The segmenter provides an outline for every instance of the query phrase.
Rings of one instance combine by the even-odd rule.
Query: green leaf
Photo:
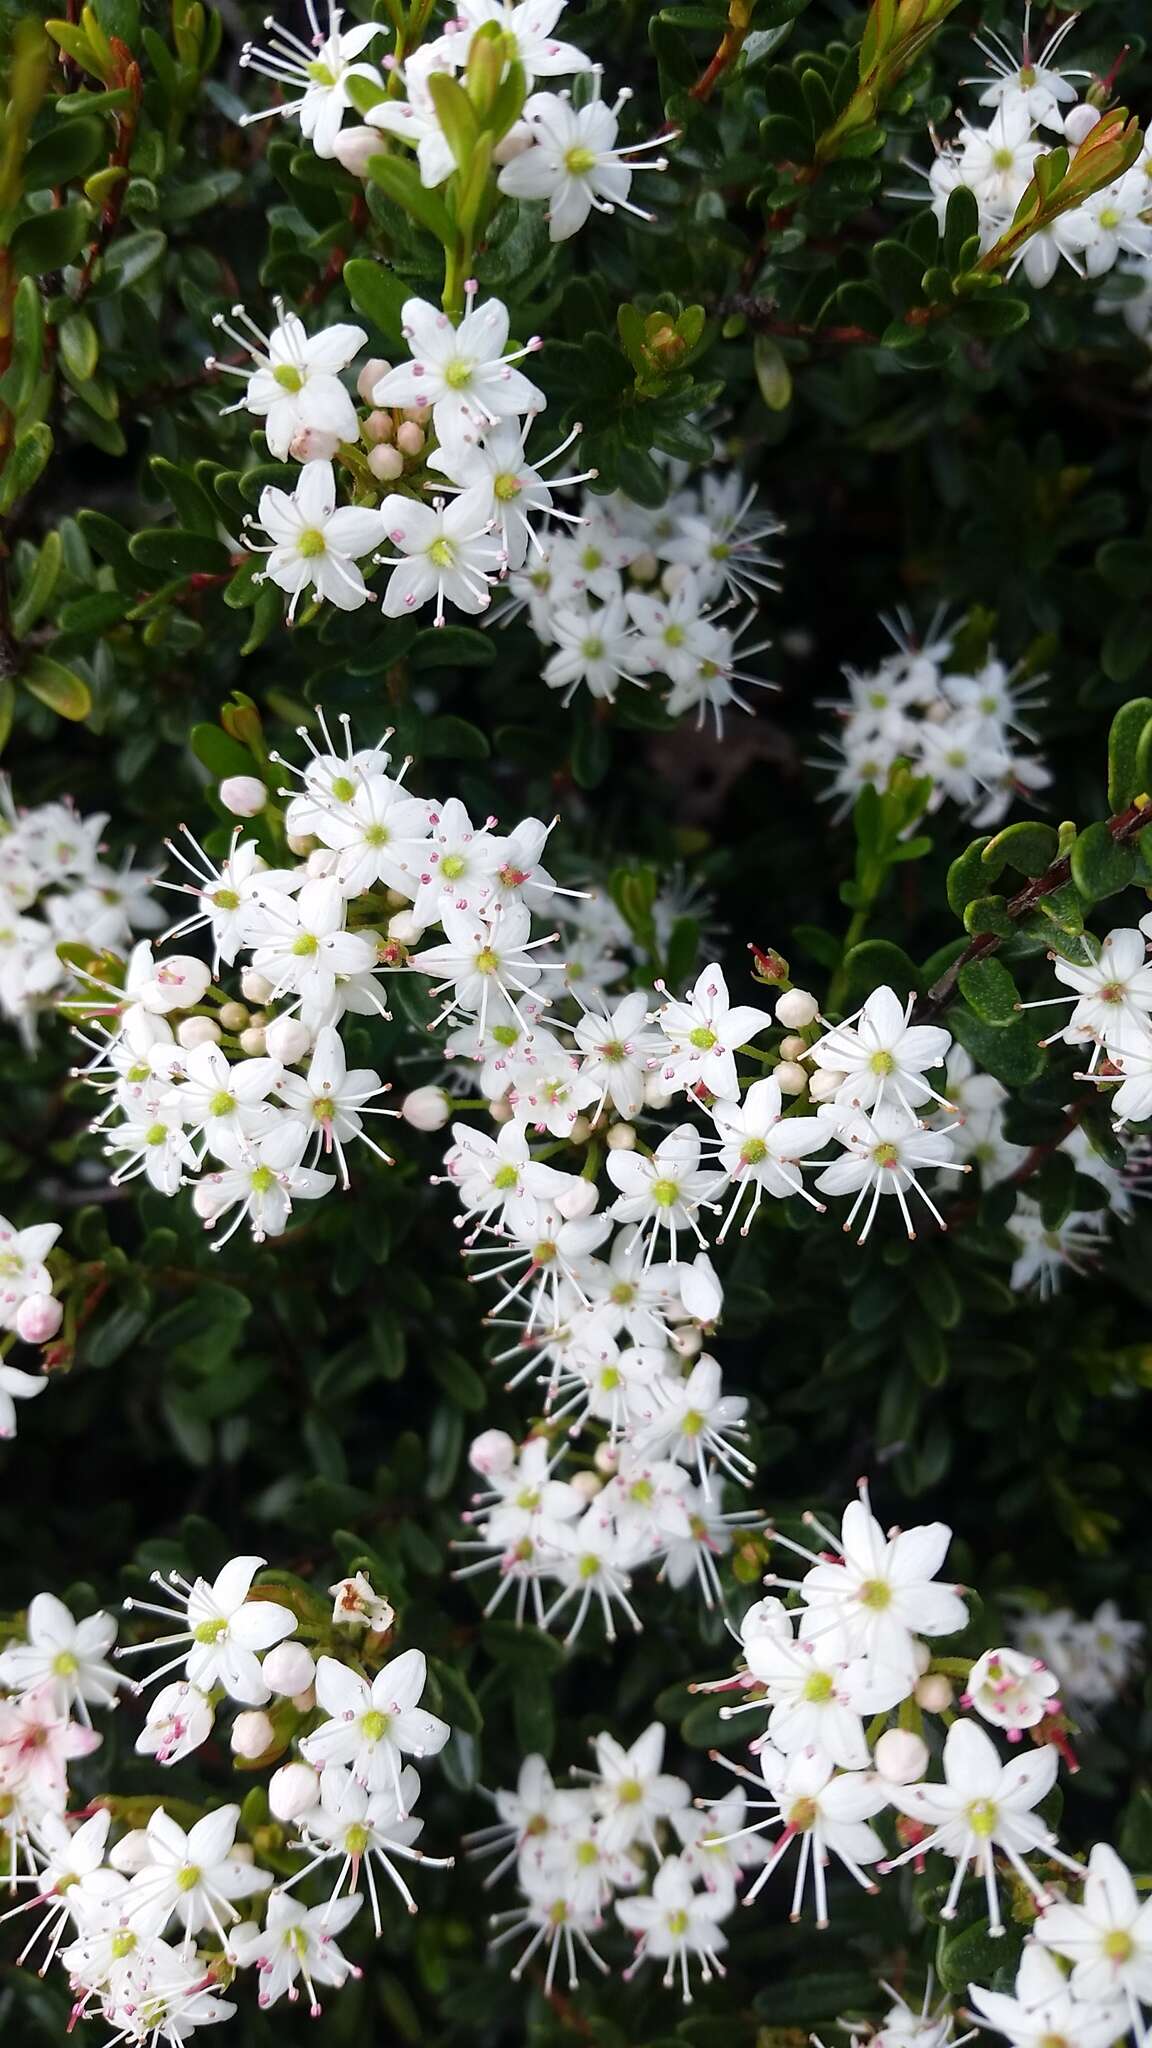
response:
[[[12,348],[11,361],[0,386],[4,402],[14,414],[18,414],[30,403],[43,372],[44,315],[40,289],[35,278],[25,277],[17,287],[12,310]]]
[[[1120,684],[1127,684],[1147,666],[1152,652],[1152,614],[1139,605],[1131,604],[1116,609],[1110,618],[1101,649],[1101,665],[1109,679]]]
[[[54,129],[39,137],[30,145],[24,160],[24,184],[27,192],[66,184],[90,171],[104,152],[106,131],[101,122],[88,116],[58,121]]]
[[[454,239],[453,222],[443,201],[433,192],[423,187],[418,170],[412,163],[395,157],[380,155],[370,158],[366,168],[366,175],[415,221],[429,231],[444,247],[449,247]]]
[[[63,362],[73,381],[82,385],[94,376],[99,356],[99,340],[95,327],[85,313],[77,311],[69,315],[61,324],[59,330],[60,351]]]
[[[379,263],[363,258],[353,258],[344,264],[343,278],[353,305],[379,332],[391,347],[399,349],[403,346],[402,311],[405,303],[412,295],[411,289],[395,273]]]
[[[975,195],[969,187],[962,184],[954,188],[947,201],[943,237],[943,261],[950,274],[954,274],[959,266],[961,252],[970,238],[979,234],[979,209]]]
[[[971,844],[950,866],[947,878],[947,893],[949,906],[957,916],[963,916],[966,907],[970,902],[986,893],[988,876],[983,864],[983,852],[991,842],[990,837],[982,837]]]
[[[170,500],[184,529],[213,537],[217,535],[221,521],[219,511],[207,489],[188,469],[156,454],[150,458],[150,468]]]
[[[188,741],[193,753],[214,779],[219,780],[238,775],[252,776],[257,769],[251,752],[217,725],[201,723],[192,728]]]
[[[959,306],[954,317],[958,326],[966,332],[981,338],[996,338],[1014,333],[1029,322],[1030,308],[1027,301],[1005,295],[996,294],[969,300]]]
[[[145,230],[114,241],[103,257],[102,278],[103,288],[125,289],[138,283],[163,257],[167,248],[167,237],[158,230]]]
[[[1027,877],[1034,878],[1042,875],[1059,855],[1059,836],[1053,827],[1038,821],[1027,821],[1010,825],[988,841],[981,856],[981,865],[987,875],[998,876],[1006,865]]]
[[[901,999],[919,990],[920,983],[919,970],[905,951],[888,940],[863,940],[852,948],[844,960],[845,981],[844,1008],[850,1012],[880,985],[888,984]]]
[[[776,413],[785,411],[791,402],[793,383],[790,366],[777,341],[770,334],[762,333],[756,336],[753,349],[753,362],[757,384],[762,400],[769,410]]]
[[[7,464],[0,475],[0,512],[5,512],[32,488],[45,467],[53,448],[53,435],[46,424],[38,422],[19,436]]]
[[[87,683],[78,674],[46,654],[38,653],[21,672],[21,679],[26,687],[36,698],[65,719],[76,722],[86,718],[91,708],[91,697]]]
[[[1143,791],[1138,786],[1138,767],[1141,744],[1152,717],[1152,698],[1142,697],[1126,703],[1115,715],[1110,729],[1108,747],[1109,776],[1108,781],[1108,799],[1110,810],[1115,814],[1125,811]]]
[[[13,232],[10,247],[11,262],[18,275],[26,276],[44,275],[70,264],[84,246],[88,236],[91,218],[90,208],[82,202],[73,202],[65,206],[35,215],[22,221]]]
[[[1117,843],[1105,823],[1096,822],[1086,828],[1073,843],[1070,856],[1072,879],[1080,895],[1090,904],[1117,893],[1127,887],[1133,880],[1136,867],[1136,852],[1131,845]]]
[[[956,1009],[949,1014],[950,1028],[978,1065],[989,1072],[1007,1088],[1017,1089],[1038,1078],[1044,1070],[1044,1055],[1038,1044],[1036,1023],[1019,1014],[1010,1023],[1002,1025],[988,1024],[969,1009]]]
[[[205,534],[174,527],[141,528],[131,539],[130,549],[133,559],[147,569],[160,573],[166,577],[226,573],[230,565],[229,551],[221,542]]]
[[[13,607],[12,622],[17,639],[23,637],[42,615],[50,600],[59,577],[63,558],[63,548],[59,531],[50,531],[45,537],[32,570],[21,587]]]
[[[986,1025],[1000,1027],[1010,1024],[1018,1017],[1019,995],[1012,977],[997,957],[989,955],[960,968],[958,986],[969,1006]]]

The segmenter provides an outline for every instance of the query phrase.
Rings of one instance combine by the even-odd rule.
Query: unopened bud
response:
[[[313,1683],[316,1667],[311,1653],[301,1641],[285,1640],[276,1645],[262,1660],[261,1671],[266,1684],[277,1694],[290,1698],[306,1691]]]
[[[218,1022],[223,1030],[232,1034],[242,1031],[249,1023],[250,1013],[247,1005],[230,1000],[222,1005],[218,1014]]]
[[[781,1059],[787,1061],[796,1061],[803,1058],[808,1050],[806,1042],[803,1037],[795,1034],[788,1034],[780,1042],[779,1051]]]
[[[766,985],[780,985],[791,980],[788,962],[773,948],[764,949],[752,944],[749,949],[753,956],[753,971],[755,979]]]
[[[502,1098],[489,1104],[489,1116],[494,1123],[502,1125],[511,1121],[514,1113],[511,1105],[506,1099]]]
[[[636,555],[629,566],[629,575],[634,582],[644,584],[652,582],[658,574],[660,565],[657,556],[648,549]]]
[[[400,1105],[400,1116],[415,1129],[425,1132],[434,1132],[443,1128],[450,1118],[452,1106],[451,1100],[443,1089],[434,1085],[428,1085],[409,1092]]]
[[[919,1680],[915,1689],[915,1697],[917,1704],[926,1711],[934,1713],[943,1713],[951,1707],[953,1700],[953,1689],[948,1677],[941,1673],[929,1673]]]
[[[404,466],[403,456],[396,447],[382,443],[371,448],[367,457],[368,468],[378,481],[394,481],[402,474]]]
[[[341,445],[341,438],[339,434],[310,425],[304,424],[297,428],[289,443],[289,453],[292,458],[302,463],[316,460],[331,461]]]
[[[268,1785],[268,1799],[271,1812],[278,1821],[285,1824],[294,1822],[319,1804],[319,1774],[302,1761],[294,1761],[282,1766],[273,1773]]]
[[[837,1070],[826,1068],[818,1068],[811,1076],[809,1083],[809,1091],[812,1100],[816,1102],[831,1101],[847,1076]]]
[[[659,1110],[667,1107],[672,1099],[672,1092],[666,1088],[659,1074],[650,1074],[644,1083],[644,1101],[649,1108]]]
[[[22,1301],[16,1311],[15,1326],[17,1336],[24,1342],[41,1346],[55,1337],[63,1321],[63,1307],[51,1294],[32,1294]]]
[[[692,1323],[673,1328],[669,1333],[669,1342],[677,1354],[684,1359],[695,1358],[703,1348],[703,1333],[696,1324]]]
[[[914,1783],[922,1778],[929,1759],[928,1748],[922,1737],[909,1730],[889,1729],[881,1735],[875,1747],[874,1758],[877,1773],[888,1782],[901,1785]]]
[[[570,1142],[578,1144],[586,1141],[591,1131],[591,1125],[589,1119],[584,1114],[578,1114],[574,1120],[568,1134]]]
[[[795,1062],[786,1060],[781,1062],[774,1070],[774,1076],[783,1095],[798,1095],[803,1092],[808,1082],[808,1077],[804,1069]]]
[[[536,138],[527,122],[516,122],[496,145],[493,151],[492,159],[495,164],[502,167],[512,161],[532,146]]]
[[[258,1005],[267,1001],[274,993],[273,985],[268,979],[253,968],[246,968],[241,975],[241,989],[244,997],[251,1004]]]
[[[370,447],[389,442],[393,439],[395,428],[394,418],[391,412],[377,408],[362,421],[360,430],[362,440]]]
[[[553,1199],[556,1209],[568,1221],[582,1220],[592,1215],[598,1206],[599,1195],[595,1182],[589,1179],[579,1178]]]
[[[129,1831],[107,1851],[107,1861],[110,1867],[124,1876],[130,1877],[152,1864],[152,1841],[145,1829],[136,1828]]]
[[[775,1017],[781,1025],[791,1030],[802,1030],[812,1023],[819,1015],[819,1006],[816,998],[809,992],[800,988],[791,988],[780,996],[775,1006]]]
[[[253,1761],[265,1754],[272,1746],[275,1740],[275,1733],[272,1722],[267,1714],[259,1710],[246,1710],[237,1715],[231,1730],[231,1747],[234,1754],[246,1760]]]
[[[374,156],[382,155],[384,147],[380,131],[367,125],[342,129],[334,139],[332,152],[343,168],[356,177],[366,177],[368,164]]]
[[[597,1471],[608,1477],[612,1476],[617,1470],[619,1462],[619,1452],[618,1447],[607,1442],[603,1442],[597,1446],[593,1456],[593,1462]]]
[[[471,1443],[468,1454],[468,1461],[474,1471],[485,1477],[507,1473],[516,1462],[517,1448],[513,1439],[507,1432],[493,1428],[481,1432]]]
[[[359,371],[356,382],[357,392],[364,403],[372,405],[374,388],[390,372],[392,365],[384,358],[370,358]]]
[[[268,1054],[286,1066],[294,1065],[311,1049],[312,1035],[308,1028],[297,1017],[281,1016],[274,1019],[264,1029],[265,1048]]]
[[[1075,106],[1065,115],[1063,125],[1065,137],[1074,147],[1078,147],[1101,119],[1101,109],[1086,102]]]
[[[183,1050],[192,1050],[204,1044],[219,1043],[222,1035],[220,1026],[214,1019],[205,1017],[187,1017],[179,1023],[176,1034],[177,1042]]]
[[[246,775],[235,775],[223,779],[218,788],[219,801],[232,816],[247,818],[256,816],[265,808],[268,800],[268,792],[264,783],[257,777]]]
[[[317,842],[314,836],[309,834],[290,834],[287,839],[288,850],[296,857],[300,859],[306,858],[314,848]]]
[[[418,944],[423,935],[424,927],[420,925],[408,907],[395,912],[389,919],[387,929],[388,937],[410,947]]]
[[[413,421],[405,420],[396,431],[396,446],[406,457],[417,457],[424,449],[426,437],[422,427]]]
[[[570,1487],[585,1502],[591,1501],[602,1489],[604,1481],[594,1471],[582,1470],[575,1473],[569,1481]]]
[[[239,1047],[245,1055],[253,1057],[264,1056],[266,1049],[265,1033],[263,1028],[258,1026],[250,1026],[239,1034]]]
[[[608,1132],[606,1141],[608,1148],[612,1150],[629,1151],[634,1150],[637,1142],[637,1132],[631,1123],[616,1123],[611,1126]]]

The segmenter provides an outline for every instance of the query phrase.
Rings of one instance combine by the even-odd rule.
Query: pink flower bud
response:
[[[393,441],[395,429],[395,422],[391,412],[377,409],[368,414],[361,424],[361,438],[368,447]]]
[[[634,1126],[628,1123],[616,1123],[609,1129],[606,1142],[609,1149],[613,1150],[630,1151],[636,1148],[637,1134]]]
[[[265,1754],[275,1741],[275,1732],[272,1722],[267,1714],[259,1710],[246,1710],[237,1715],[231,1730],[231,1747],[234,1754],[248,1761],[253,1761]]]
[[[268,1796],[270,1810],[277,1820],[286,1824],[297,1820],[316,1806],[319,1799],[319,1775],[302,1761],[294,1761],[276,1770],[269,1781]]]
[[[400,1105],[400,1115],[414,1128],[428,1133],[442,1129],[448,1121],[451,1111],[450,1099],[441,1088],[429,1085],[410,1092]]]
[[[358,126],[341,130],[335,138],[332,154],[352,176],[365,177],[369,160],[382,153],[384,146],[379,130],[367,126]]]
[[[220,783],[218,791],[220,802],[231,815],[242,818],[249,818],[257,815],[267,806],[268,792],[264,783],[256,777],[245,775],[228,776]]]
[[[921,1780],[928,1763],[929,1753],[927,1745],[921,1737],[911,1731],[900,1729],[889,1729],[883,1733],[876,1744],[874,1759],[878,1774],[892,1784],[910,1784]]]
[[[574,1473],[569,1483],[582,1500],[589,1502],[602,1490],[603,1480],[594,1472],[586,1469]]]
[[[370,358],[364,365],[358,374],[356,388],[361,399],[367,404],[373,404],[373,393],[376,386],[389,372],[392,366],[387,360],[379,358]]]
[[[341,444],[341,435],[310,425],[301,425],[293,435],[289,445],[289,453],[293,459],[302,462],[317,460],[330,461],[336,454]]]
[[[919,1680],[915,1688],[915,1700],[924,1710],[935,1713],[945,1712],[953,1703],[953,1690],[950,1681],[943,1673],[927,1674]]]
[[[370,449],[367,459],[369,470],[378,481],[393,481],[402,474],[404,466],[403,456],[396,447],[386,444],[379,444]]]
[[[316,1667],[312,1655],[303,1643],[289,1639],[279,1642],[263,1659],[261,1669],[264,1680],[273,1692],[285,1697],[292,1698],[306,1691],[313,1683]]]
[[[405,421],[396,432],[396,445],[403,454],[410,457],[418,456],[423,450],[426,438],[423,429],[413,421]]]
[[[222,1004],[218,1016],[218,1021],[223,1030],[233,1035],[245,1029],[249,1023],[251,1014],[247,1005],[233,1001]]]
[[[483,1477],[506,1473],[516,1461],[516,1444],[508,1433],[498,1429],[490,1429],[483,1432],[474,1439],[469,1448],[468,1457],[471,1468]]]
[[[252,1057],[264,1056],[266,1049],[265,1031],[259,1026],[250,1026],[239,1034],[239,1043],[241,1051],[246,1055]]]
[[[781,1059],[787,1061],[798,1061],[803,1058],[808,1049],[805,1040],[798,1035],[790,1034],[782,1038],[779,1049]]]
[[[55,1337],[63,1321],[63,1309],[61,1303],[49,1294],[34,1294],[25,1298],[17,1308],[15,1326],[18,1337],[27,1343],[41,1345]]]
[[[289,1016],[282,1016],[273,1020],[264,1031],[265,1047],[268,1054],[287,1066],[291,1066],[304,1057],[312,1046],[312,1035],[308,1029],[299,1019]]]

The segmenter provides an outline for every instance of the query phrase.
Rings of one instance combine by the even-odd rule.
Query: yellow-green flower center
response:
[[[298,368],[291,364],[280,364],[275,367],[273,374],[276,383],[287,392],[293,394],[298,393],[303,387],[305,379]]]
[[[297,542],[297,552],[303,558],[310,559],[322,556],[326,551],[326,543],[324,533],[319,528],[307,528],[302,531]]]

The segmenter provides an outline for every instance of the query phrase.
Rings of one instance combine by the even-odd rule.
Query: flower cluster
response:
[[[516,1019],[547,971],[537,954],[556,934],[530,938],[533,911],[548,903],[557,886],[541,860],[551,828],[530,817],[505,836],[473,823],[457,798],[443,804],[410,794],[385,745],[338,749],[322,724],[322,745],[312,753],[284,821],[293,844],[314,849],[285,867],[269,865],[239,827],[218,865],[191,839],[171,850],[193,879],[169,885],[193,899],[193,911],[168,936],[206,931],[216,967],[238,968],[243,1001],[222,997],[206,961],[182,953],[154,959],[148,943],[134,949],[120,988],[81,973],[86,991],[68,1006],[97,1028],[87,1074],[112,1097],[98,1124],[120,1180],[141,1174],[166,1195],[194,1181],[193,1206],[210,1229],[231,1217],[229,1234],[247,1219],[256,1239],[282,1233],[296,1201],[317,1199],[348,1178],[347,1149],[356,1143],[389,1160],[365,1125],[373,1115],[397,1115],[376,1102],[386,1088],[372,1069],[348,1069],[338,1026],[345,1015],[388,1015],[380,970],[424,976],[446,1000],[437,1023],[458,1017],[473,1053]],[[444,942],[419,947],[426,930],[438,925]]]
[[[421,1786],[410,1758],[434,1755],[449,1737],[448,1725],[419,1705],[426,1681],[425,1659],[415,1648],[381,1662],[393,1613],[363,1578],[338,1582],[329,1623],[310,1588],[253,1585],[264,1559],[237,1556],[211,1581],[155,1574],[164,1601],[126,1601],[128,1613],[158,1615],[169,1627],[159,1639],[123,1647],[115,1656],[160,1650],[165,1660],[153,1678],[171,1678],[151,1700],[135,1750],[171,1767],[207,1742],[222,1706],[237,1703],[230,1745],[245,1769],[278,1763],[267,1789],[268,1826],[253,1842],[240,1838],[240,1804],[218,1804],[185,1825],[164,1804],[107,1796],[78,1812],[68,1789],[67,1765],[100,1747],[88,1710],[113,1708],[126,1681],[109,1660],[117,1623],[103,1612],[78,1622],[60,1600],[41,1592],[30,1604],[21,1633],[0,1652],[0,1838],[12,1888],[29,1893],[5,1917],[35,1916],[20,1960],[42,1947],[42,1970],[57,1958],[69,1977],[78,2017],[99,2013],[123,2041],[181,2048],[188,2034],[237,2010],[222,1994],[248,1968],[255,1969],[261,2007],[305,1993],[317,2014],[320,1991],[360,1974],[337,1944],[368,1894],[376,1934],[382,1931],[381,1879],[394,1886],[408,1912],[418,1910],[400,1865],[428,1860],[415,1845],[423,1824],[412,1812]],[[333,1879],[328,1900],[306,1906],[294,1894],[320,1868]],[[297,1629],[333,1650],[314,1657]],[[286,1590],[292,1608],[269,1596]]]
[[[609,1968],[596,1943],[612,1937],[613,1919],[636,1938],[636,1950],[625,1979],[648,1960],[662,1964],[664,1986],[680,1985],[685,2003],[691,2000],[691,1971],[698,1966],[704,1983],[723,1973],[724,1923],[736,1906],[736,1881],[742,1869],[761,1860],[758,1843],[733,1845],[730,1838],[744,1817],[745,1801],[739,1789],[710,1810],[691,1805],[688,1782],[663,1770],[665,1732],[654,1723],[627,1748],[606,1731],[593,1742],[595,1771],[578,1771],[579,1785],[557,1787],[543,1757],[528,1756],[514,1788],[492,1794],[498,1820],[466,1840],[473,1855],[500,1859],[484,1883],[489,1887],[514,1868],[522,1904],[493,1916],[495,1951],[516,1940],[525,1942],[511,1973],[517,1980],[534,1957],[543,1957],[545,1993],[551,1992],[558,1967],[564,1966],[570,1989],[577,1984],[581,1957],[606,1974]]]
[[[101,841],[108,814],[81,816],[68,801],[49,802],[26,810],[17,809],[8,780],[0,778],[0,1014],[15,1022],[27,1047],[35,1042],[37,1020],[67,983],[68,973],[58,954],[60,944],[82,942],[96,948],[123,949],[132,930],[156,929],[164,920],[151,894],[152,876],[126,862],[118,870],[105,866]]]
[[[969,673],[953,657],[955,635],[936,619],[922,643],[914,637],[910,619],[887,622],[897,648],[873,669],[846,668],[849,699],[829,702],[840,722],[832,759],[813,762],[833,777],[827,793],[837,804],[837,818],[846,817],[864,787],[884,790],[896,762],[908,762],[916,776],[930,779],[929,813],[952,801],[979,827],[996,826],[1017,796],[1031,797],[1049,785],[1048,769],[1021,742],[1035,743],[1036,733],[1027,721],[1043,679],[1006,667],[993,651]]]
[[[1152,1119],[1152,966],[1147,957],[1152,934],[1152,911],[1140,920],[1138,928],[1116,927],[1100,943],[1085,934],[1079,940],[1080,958],[1052,954],[1054,976],[1072,993],[1025,1007],[1072,1006],[1067,1022],[1042,1044],[1064,1043],[1081,1052],[1090,1051],[1085,1077],[1109,1089],[1109,1102],[1117,1132]]]
[[[1090,80],[1092,74],[1057,63],[1063,43],[1078,17],[1067,16],[1040,52],[1033,51],[1027,24],[1019,55],[996,34],[975,37],[992,75],[979,96],[979,107],[993,110],[986,123],[963,121],[956,140],[939,146],[928,176],[932,204],[942,225],[951,192],[964,185],[977,199],[981,251],[991,250],[1011,225],[1041,156],[1061,146],[1077,150],[1101,120],[1101,109],[1088,97],[1079,101],[1075,80]],[[1152,253],[1148,152],[1130,170],[1030,233],[1013,259],[1008,274],[1019,267],[1033,287],[1047,286],[1064,261],[1079,276],[1098,279],[1128,256],[1145,266]]]
[[[1020,1650],[1044,1661],[1056,1677],[1062,1697],[1081,1710],[1104,1707],[1120,1695],[1136,1667],[1145,1632],[1142,1623],[1122,1616],[1113,1600],[1105,1600],[1087,1620],[1077,1616],[1069,1609],[1031,1610],[1021,1615],[1013,1633]]]
[[[582,686],[595,699],[614,702],[622,681],[647,689],[652,678],[663,678],[669,686],[663,704],[672,717],[695,714],[698,729],[710,718],[720,738],[727,709],[752,710],[738,686],[774,687],[746,666],[771,643],[749,641],[761,592],[773,588],[774,561],[763,545],[782,529],[755,506],[755,495],[734,471],[704,474],[697,484],[682,483],[658,512],[650,512],[619,493],[607,499],[585,495],[578,530],[569,535],[553,531],[509,579],[509,602],[499,614],[502,623],[524,612],[541,642],[551,649],[542,678],[568,705]],[[734,622],[730,615],[742,601],[749,608]]]

